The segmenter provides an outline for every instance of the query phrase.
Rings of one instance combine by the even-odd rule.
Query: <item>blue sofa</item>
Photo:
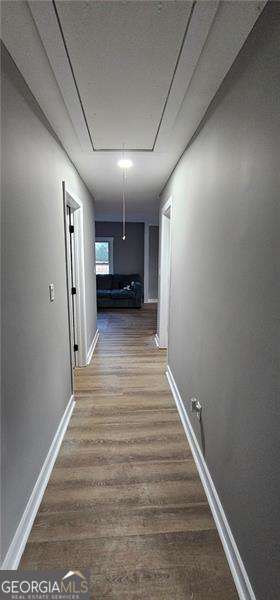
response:
[[[97,289],[97,308],[141,308],[143,299],[143,286],[141,278],[138,274],[125,275],[117,274],[111,275],[96,275]]]

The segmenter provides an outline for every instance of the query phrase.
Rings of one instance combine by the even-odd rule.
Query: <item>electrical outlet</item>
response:
[[[54,284],[52,283],[50,284],[49,285],[49,296],[50,302],[54,302],[55,296],[54,288]]]
[[[200,401],[196,398],[194,397],[190,399],[191,405],[191,411],[194,413],[196,413],[196,415],[199,421],[201,421],[201,419],[202,407]]]

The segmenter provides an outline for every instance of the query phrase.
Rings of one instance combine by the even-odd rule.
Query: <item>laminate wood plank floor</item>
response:
[[[236,600],[238,597],[210,510],[165,376],[166,353],[155,346],[156,305],[145,305],[142,309],[108,310],[99,313],[98,322],[100,337],[90,366],[75,371],[75,390],[77,403],[24,553],[21,562],[20,569],[91,569],[91,599],[96,600],[111,599],[154,600]]]

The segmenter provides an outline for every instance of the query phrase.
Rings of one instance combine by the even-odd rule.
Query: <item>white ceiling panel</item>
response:
[[[77,136],[84,151],[89,152],[92,150],[92,144],[84,115],[82,109],[77,89],[69,61],[66,53],[63,39],[54,7],[50,2],[41,2],[37,0],[30,0],[29,7],[37,26],[50,63],[55,76],[69,114],[71,118]]]
[[[20,0],[2,2],[2,39],[60,140],[95,198],[97,218],[121,219],[122,174],[117,164],[121,151],[102,149],[121,148],[122,144],[135,150],[128,153],[135,166],[129,171],[127,189],[127,214],[129,219],[147,220],[154,222],[157,218],[159,195],[178,159],[199,125],[209,105],[264,7],[267,0],[235,1],[199,0],[194,4],[180,0],[174,2],[151,0],[114,1],[98,0],[81,1]],[[156,132],[156,145],[152,149]]]
[[[37,27],[31,16],[29,4],[23,1],[11,2],[4,2],[0,0],[1,18],[1,37],[4,43],[49,122],[67,151],[71,153],[75,147],[79,152],[80,146],[80,139],[77,134],[78,126],[73,127],[69,112],[65,110],[65,102],[60,92],[54,72],[50,67],[48,56],[42,44]],[[39,3],[45,8],[50,8],[49,2]],[[52,21],[52,15],[50,10],[47,18]]]
[[[152,149],[189,18],[192,2],[180,1],[120,2],[108,1],[102,2],[73,1],[56,3],[56,8],[67,49],[79,90],[86,117],[95,149],[107,149],[122,148],[123,142],[126,148],[145,149]]]
[[[164,149],[169,142],[177,116],[180,110],[192,80],[202,52],[216,15],[219,5],[219,0],[213,0],[209,2],[196,2],[193,7],[191,18],[188,29],[180,55],[180,59],[175,73],[170,92],[155,145],[155,150]]]

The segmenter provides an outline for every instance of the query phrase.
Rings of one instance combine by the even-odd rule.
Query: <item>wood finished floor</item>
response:
[[[77,403],[21,562],[20,569],[91,568],[91,598],[95,600],[111,599],[180,600],[236,600],[238,597],[198,474],[164,374],[166,363],[165,352],[156,348],[153,337],[155,331],[156,313],[154,305],[147,305],[140,310],[112,310],[99,313],[100,338],[90,366],[76,371],[75,385]]]

